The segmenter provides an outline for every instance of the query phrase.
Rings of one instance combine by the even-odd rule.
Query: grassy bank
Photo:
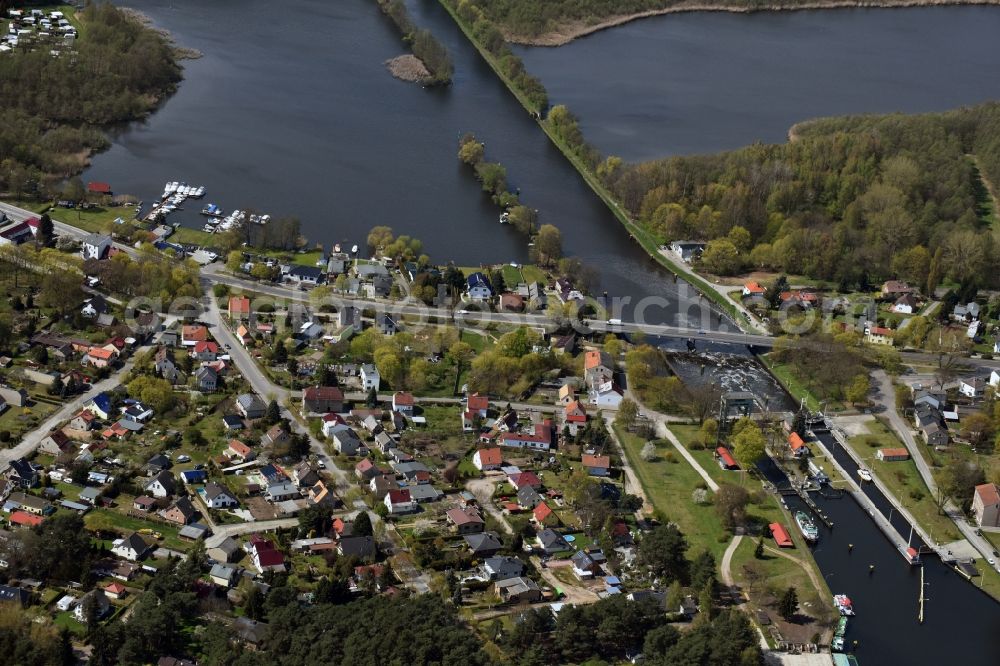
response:
[[[689,273],[659,252],[659,244],[653,236],[633,221],[591,170],[551,129],[546,121],[536,118],[539,125],[553,143],[573,166],[592,190],[605,204],[626,229],[634,240],[659,264],[692,285],[737,321],[738,313],[732,302],[712,288],[705,280]],[[480,44],[469,27],[455,11],[443,0],[438,1],[449,14],[482,57],[525,109],[528,113],[533,113],[533,105],[526,96],[503,71],[494,56]]]

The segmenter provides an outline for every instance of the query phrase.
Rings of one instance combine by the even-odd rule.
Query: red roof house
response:
[[[110,195],[112,192],[110,184],[104,182],[90,181],[87,186],[87,191],[93,193],[106,195]]]
[[[769,525],[773,537],[777,545],[782,548],[792,548],[794,545],[786,529],[781,524],[776,522]]]
[[[27,527],[35,527],[42,524],[45,520],[43,516],[33,514],[20,510],[16,510],[11,513],[9,518],[10,524]]]
[[[738,465],[726,447],[719,446],[716,450],[717,459],[720,466],[724,469],[731,470],[738,469]]]

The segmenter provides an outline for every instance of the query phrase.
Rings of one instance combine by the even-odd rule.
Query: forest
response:
[[[83,169],[89,153],[106,147],[108,141],[100,130],[113,124],[138,119],[152,111],[162,98],[172,91],[182,76],[171,45],[162,34],[143,25],[110,4],[88,3],[87,7],[76,15],[81,28],[73,53],[54,58],[42,49],[6,54],[0,61],[0,190],[14,194],[17,198],[39,187],[43,189]]]
[[[794,127],[788,144],[756,144],[734,151],[711,155],[676,157],[630,166],[611,156],[596,167],[598,175],[640,224],[662,242],[683,238],[710,241],[702,258],[702,268],[715,274],[736,274],[749,269],[767,269],[833,281],[845,289],[895,276],[930,291],[944,279],[993,287],[998,283],[997,256],[991,222],[994,214],[987,184],[1000,182],[1000,102],[935,114],[858,116],[814,120]]]

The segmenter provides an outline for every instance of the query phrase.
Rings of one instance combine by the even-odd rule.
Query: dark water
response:
[[[559,48],[518,48],[529,71],[543,79],[553,104],[566,104],[580,117],[584,136],[602,151],[637,161],[669,155],[709,152],[736,148],[756,141],[783,142],[790,125],[809,118],[853,113],[938,111],[1000,97],[1000,46],[1000,7],[939,7],[762,13],[749,15],[702,13],[668,15],[638,21],[591,35]]]
[[[110,182],[116,191],[136,194],[147,201],[161,193],[165,181],[186,181],[209,189],[204,202],[300,218],[307,238],[326,245],[345,240],[362,245],[371,226],[383,225],[424,240],[425,251],[436,261],[472,265],[482,262],[526,261],[529,252],[524,238],[498,222],[498,212],[457,156],[457,138],[469,130],[486,142],[488,158],[506,164],[511,184],[522,189],[522,200],[541,211],[541,220],[562,229],[566,254],[579,256],[601,273],[603,289],[613,295],[668,296],[677,301],[677,286],[626,235],[619,224],[492,73],[437,2],[414,2],[416,21],[432,29],[447,45],[455,61],[454,85],[431,91],[391,78],[382,62],[405,51],[397,33],[371,0],[287,0],[279,4],[255,0],[127,0],[173,34],[180,45],[200,50],[205,57],[186,63],[185,82],[145,124],[131,126],[114,138],[113,148],[96,157],[85,178]],[[650,309],[651,321],[679,322],[676,307]],[[169,219],[203,225],[196,212],[186,211]],[[695,325],[715,328],[718,320]]]
[[[925,616],[923,625],[917,621],[920,584],[920,567],[911,567],[855,500],[847,494],[836,500],[813,492],[812,498],[834,524],[833,530],[817,521],[821,539],[812,549],[813,555],[833,594],[846,594],[851,598],[857,615],[849,620],[846,644],[862,664],[931,664],[954,663],[985,666],[1000,663],[1000,606],[991,598],[932,556],[924,556]],[[828,431],[815,433],[851,474],[858,466],[837,446]],[[777,484],[787,483],[786,476],[768,459],[760,466],[766,477]],[[889,515],[889,503],[870,483],[864,490],[885,515]],[[910,527],[897,514],[892,517],[893,525],[906,537]],[[785,499],[792,510],[807,510],[796,496]],[[920,546],[920,540],[914,536],[914,546]]]
[[[709,383],[716,386],[723,392],[743,391],[752,393],[758,402],[758,408],[773,412],[793,411],[797,406],[771,374],[764,369],[758,360],[743,347],[736,345],[715,345],[716,351],[697,351],[691,354],[684,351],[672,351],[667,354],[671,368],[684,383],[704,384]]]

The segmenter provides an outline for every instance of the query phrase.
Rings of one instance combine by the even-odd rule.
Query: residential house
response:
[[[536,537],[539,546],[545,554],[553,554],[559,552],[571,550],[569,545],[562,535],[549,528],[539,531]]]
[[[369,483],[369,487],[376,501],[383,501],[390,490],[399,488],[399,484],[397,483],[394,475],[388,474],[382,474],[373,477]]]
[[[252,420],[258,419],[264,417],[268,406],[257,394],[247,393],[238,395],[236,402],[236,410],[245,418]]]
[[[51,503],[40,497],[20,492],[14,492],[8,496],[4,507],[17,510],[21,510],[37,516],[47,515],[53,512],[54,508]]]
[[[697,241],[683,240],[675,240],[670,243],[669,249],[683,261],[689,263],[699,258],[706,247],[706,243]]]
[[[95,415],[91,412],[83,409],[81,412],[77,413],[68,425],[68,429],[83,432],[89,432],[94,427]]]
[[[239,502],[227,488],[215,482],[209,482],[199,491],[207,506],[211,509],[225,509],[238,507]]]
[[[379,313],[375,319],[375,326],[382,335],[387,336],[393,336],[399,329],[397,322],[388,313]]]
[[[542,423],[536,424],[531,432],[501,432],[497,439],[497,443],[502,447],[529,449],[544,451],[550,450],[552,443],[552,424],[547,420]]]
[[[524,570],[524,565],[518,558],[509,556],[494,556],[486,558],[483,562],[481,569],[484,577],[489,580],[501,580],[521,576]]]
[[[725,470],[735,470],[740,468],[727,447],[720,446],[716,448],[715,456],[716,460],[720,467]]]
[[[575,553],[570,559],[572,566],[574,575],[579,579],[583,580],[593,578],[595,574],[600,571],[600,567],[590,555],[586,551],[580,550]]]
[[[153,415],[154,411],[141,403],[137,401],[132,401],[122,408],[122,419],[126,421],[130,421],[134,423],[144,423],[150,419]]]
[[[488,396],[481,395],[478,393],[474,393],[466,397],[466,405],[467,411],[472,412],[482,418],[487,417],[490,405]]]
[[[266,571],[273,571],[282,572],[286,570],[284,556],[280,551],[275,548],[273,542],[259,535],[255,534],[251,536],[246,548],[255,568],[262,573]]]
[[[344,394],[341,388],[334,386],[315,386],[304,389],[302,397],[302,411],[304,415],[316,414],[339,413],[344,411]]]
[[[9,514],[8,519],[12,527],[18,527],[33,528],[37,527],[43,523],[45,519],[41,516],[28,513],[22,510],[15,510]]]
[[[882,285],[881,292],[883,298],[890,299],[898,298],[905,295],[911,295],[916,291],[904,281],[893,280],[889,280]]]
[[[504,548],[503,544],[498,535],[493,532],[483,532],[479,533],[468,534],[463,537],[471,553],[478,558],[491,557]]]
[[[407,488],[413,501],[419,504],[436,501],[443,496],[443,492],[428,482],[419,482],[417,483],[410,483]],[[426,474],[430,475],[425,472],[418,472],[417,475]]]
[[[237,415],[224,415],[222,418],[223,426],[226,431],[236,431],[244,429],[244,423],[241,417]]]
[[[766,288],[756,281],[749,281],[744,284],[742,291],[742,295],[745,297],[762,297],[766,292]]]
[[[106,258],[113,244],[112,240],[109,236],[100,234],[92,233],[82,239],[80,252],[83,260],[100,260]]]
[[[176,491],[176,484],[174,476],[168,470],[163,470],[154,476],[146,485],[144,489],[146,493],[156,498],[165,498],[173,495]]]
[[[888,328],[876,326],[872,326],[865,329],[865,341],[871,344],[890,346],[894,345],[893,331]]]
[[[583,293],[578,289],[574,285],[568,278],[559,278],[554,283],[553,288],[560,302],[565,304],[574,301],[581,301],[585,300]]]
[[[500,448],[494,447],[479,449],[473,454],[472,462],[475,467],[481,471],[489,471],[499,469],[502,464],[502,452]]]
[[[220,587],[227,588],[233,587],[238,580],[239,575],[239,571],[236,567],[223,564],[214,564],[211,568],[209,576],[211,581]]]
[[[180,472],[179,476],[183,484],[190,484],[204,483],[207,478],[207,472],[203,469],[193,469]]]
[[[393,411],[402,414],[407,417],[413,417],[415,400],[413,394],[406,392],[398,391],[393,394],[392,401],[392,407]]]
[[[559,522],[559,518],[547,503],[543,501],[536,505],[532,511],[532,520],[537,524],[541,526],[550,527],[557,525]]]
[[[602,350],[590,350],[585,353],[584,370],[584,377],[586,385],[590,388],[595,388],[607,382],[612,381],[614,372],[615,365],[613,360],[610,355]]]
[[[335,450],[343,455],[351,456],[366,455],[361,453],[362,449],[367,449],[353,429],[344,429],[333,432],[333,442]]]
[[[972,507],[972,511],[979,526],[993,528],[1000,527],[1000,490],[995,483],[987,483],[975,486]]]
[[[7,480],[20,488],[31,488],[37,486],[39,482],[39,476],[38,472],[32,464],[24,458],[18,458],[10,461],[10,466],[6,474]]]
[[[370,482],[374,477],[379,475],[382,473],[372,460],[369,458],[364,458],[355,465],[354,471],[357,478],[363,482]]]
[[[507,292],[501,295],[499,302],[501,311],[514,312],[522,312],[525,307],[524,297],[516,293]]]
[[[23,607],[28,606],[31,600],[31,593],[26,589],[4,585],[0,585],[0,603],[15,603]]]
[[[198,512],[190,500],[185,497],[177,499],[172,505],[160,513],[161,517],[167,521],[179,525],[187,525],[193,521]]]
[[[608,381],[591,388],[588,392],[589,402],[599,407],[603,407],[618,408],[624,398],[623,391],[612,381]]]
[[[478,271],[469,275],[467,279],[466,295],[469,300],[479,302],[484,302],[489,300],[492,296],[492,287],[489,281],[483,273]]]
[[[197,389],[201,392],[206,393],[211,393],[217,391],[219,375],[212,367],[203,366],[195,372],[195,380]]]
[[[313,341],[323,336],[325,332],[324,328],[320,323],[312,321],[306,321],[300,327],[298,336],[300,340],[309,341]]]
[[[172,464],[169,458],[161,454],[155,454],[150,458],[145,467],[149,475],[153,476],[163,471],[171,468]]]
[[[949,443],[950,437],[946,428],[937,421],[933,421],[920,427],[921,434],[925,442],[930,446],[943,446]]]
[[[133,509],[138,511],[147,512],[151,511],[156,508],[157,504],[155,499],[149,496],[141,495],[133,499]]]
[[[371,391],[373,388],[376,392],[380,389],[381,379],[379,371],[374,364],[363,364],[360,369],[361,388],[365,391]]]
[[[522,509],[533,510],[539,504],[543,502],[543,499],[536,489],[530,485],[523,485],[517,492],[517,503]]]
[[[517,472],[509,475],[508,480],[516,490],[526,487],[531,487],[537,490],[542,487],[542,482],[533,471],[526,471],[524,472]]]
[[[291,477],[294,482],[300,487],[309,487],[313,486],[320,481],[319,475],[311,466],[308,461],[303,461],[294,466]]]
[[[191,354],[195,360],[206,362],[210,362],[215,360],[219,353],[219,347],[217,343],[210,340],[196,342],[191,349]]]
[[[915,298],[912,294],[904,294],[896,300],[892,308],[892,312],[899,314],[913,314],[917,307],[917,302]]]
[[[0,385],[0,402],[12,407],[26,407],[29,400],[29,394],[23,389],[18,389],[8,386]]]
[[[52,430],[40,443],[40,449],[44,452],[56,456],[63,454],[72,448],[72,442],[68,435],[62,430]]]
[[[290,481],[283,481],[271,484],[266,489],[265,494],[268,500],[274,503],[297,499],[301,497],[301,493],[296,485]]]
[[[582,465],[586,468],[589,475],[593,476],[606,477],[610,475],[610,457],[606,455],[594,455],[584,454],[582,457]]]
[[[285,280],[297,284],[305,286],[315,286],[321,283],[325,278],[325,272],[319,267],[313,266],[293,265],[285,275]]]
[[[338,431],[349,429],[348,425],[344,418],[337,414],[330,413],[323,416],[322,419],[322,432],[325,437],[332,439],[333,434]]]
[[[959,382],[958,391],[962,395],[972,399],[978,399],[983,397],[987,385],[987,381],[981,377],[962,378]]]
[[[276,448],[286,447],[291,441],[292,435],[280,425],[274,425],[266,431],[266,432],[261,438],[261,446],[270,446]]]
[[[129,561],[138,561],[142,559],[150,549],[149,546],[138,533],[134,532],[125,537],[115,540],[111,549],[114,554]]]
[[[390,514],[394,514],[408,513],[416,510],[417,506],[415,501],[411,497],[410,489],[403,488],[397,489],[389,490],[385,497],[384,502]]]
[[[251,315],[251,302],[248,297],[241,295],[233,295],[229,297],[228,308],[228,316],[233,320],[248,320]]]
[[[100,500],[102,493],[101,489],[96,487],[86,487],[81,490],[78,495],[79,500],[85,505],[93,506],[97,506]]]
[[[587,419],[587,414],[583,405],[577,400],[566,405],[564,409],[564,427],[568,429],[571,435],[575,436],[586,427]]]
[[[81,598],[73,610],[73,616],[79,622],[85,624],[88,620],[87,615],[92,607],[95,618],[99,620],[104,618],[111,610],[111,606],[104,591],[98,588],[90,591]]]
[[[82,365],[90,365],[96,368],[106,368],[117,358],[118,354],[116,351],[100,347],[91,347],[81,360]]]
[[[971,322],[979,320],[981,309],[979,304],[975,302],[970,302],[963,305],[956,305],[952,312],[952,318],[964,322]]]
[[[372,536],[342,536],[338,543],[338,554],[345,557],[356,557],[362,560],[370,560],[374,559],[377,553],[377,544]]]
[[[209,333],[207,327],[203,325],[183,325],[181,331],[181,344],[185,347],[194,347],[199,342],[205,342],[209,340]]]
[[[446,513],[447,520],[454,526],[455,530],[458,534],[469,534],[482,532],[485,527],[485,522],[477,509],[473,507],[457,508],[448,509]]]
[[[540,601],[542,597],[541,591],[537,584],[532,580],[524,577],[516,577],[497,581],[494,586],[495,591],[502,603],[532,603]]]

